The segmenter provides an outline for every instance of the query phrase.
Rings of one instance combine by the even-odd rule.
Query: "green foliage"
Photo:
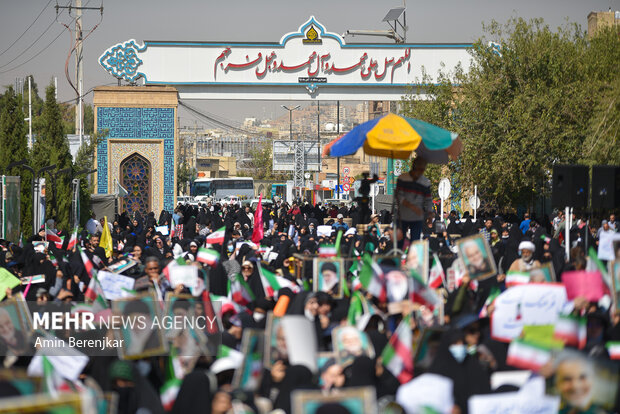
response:
[[[109,131],[107,129],[96,133],[90,133],[90,140],[85,140],[82,146],[79,148],[74,161],[73,168],[76,173],[85,170],[89,171],[95,168],[95,150],[99,142],[106,137]],[[94,181],[91,175],[80,174],[76,178],[80,178],[80,193],[79,197],[80,209],[80,225],[84,226],[90,217],[91,195],[94,191]]]
[[[189,194],[189,191],[187,191],[187,183],[190,182],[193,176],[193,172],[185,162],[180,162],[177,166],[177,194],[185,193],[183,194]]]
[[[68,143],[65,133],[60,107],[56,101],[54,87],[51,83],[46,89],[46,99],[41,117],[40,130],[34,145],[32,155],[32,165],[37,171],[45,166],[55,164],[57,168],[46,175],[46,218],[55,218],[57,222],[57,228],[69,230],[71,226],[69,222],[71,203],[71,182],[73,165]],[[51,176],[57,171],[66,168],[71,168],[71,173],[59,174],[55,179]]]
[[[84,112],[83,117],[83,124],[84,134],[91,135],[94,131],[94,110],[92,106],[88,104],[84,104],[83,108]]]
[[[604,31],[590,41],[577,25],[567,25],[553,31],[540,19],[531,20],[513,19],[504,25],[493,22],[485,28],[487,37],[476,42],[470,50],[474,63],[467,74],[458,67],[455,73],[443,74],[437,83],[428,85],[425,90],[436,99],[424,102],[414,101],[411,96],[404,100],[405,115],[417,117],[459,133],[464,144],[464,150],[458,164],[450,163],[448,173],[461,180],[466,189],[477,184],[482,198],[494,205],[507,207],[533,203],[534,199],[543,195],[554,164],[582,162],[595,163],[618,162],[618,77],[620,69],[620,39],[617,28]],[[488,46],[488,39],[501,44],[500,52]],[[435,179],[442,174],[433,166],[427,173]]]
[[[246,162],[243,170],[238,170],[238,176],[250,176],[255,179],[264,180],[280,180],[289,178],[289,174],[274,172],[273,167],[272,146],[270,142],[267,142],[259,147],[249,151],[249,161]]]
[[[21,102],[20,97],[15,95],[13,88],[9,87],[0,99],[0,145],[0,174],[12,176],[21,176],[21,223],[22,234],[32,234],[32,215],[31,202],[32,204],[31,186],[32,174],[23,167],[13,167],[7,170],[7,166],[11,163],[25,159],[28,160],[27,137],[27,128],[24,118],[24,114],[21,108]]]

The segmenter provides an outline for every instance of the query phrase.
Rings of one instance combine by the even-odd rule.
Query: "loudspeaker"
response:
[[[591,202],[592,208],[614,209],[620,205],[620,167],[616,166],[593,166],[592,173],[592,197]]]
[[[587,207],[589,184],[589,167],[580,165],[557,165],[553,167],[552,190],[552,206],[560,208],[569,207],[583,208]]]

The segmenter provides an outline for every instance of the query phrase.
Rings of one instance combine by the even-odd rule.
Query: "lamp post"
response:
[[[304,167],[302,162],[298,163],[298,156],[300,152],[299,142],[297,142],[295,146],[294,169],[294,175],[293,173],[294,181],[294,186],[299,188],[299,195],[301,194],[301,190],[303,177],[303,171],[301,171]],[[284,105],[280,105],[285,109],[289,111],[289,120],[290,124],[289,135],[289,139],[292,140],[292,114],[294,110],[300,109],[300,106],[298,105],[292,108],[290,108]],[[303,148],[301,148],[302,154],[303,152]],[[297,165],[301,163],[303,165]]]
[[[289,139],[293,140],[292,139],[292,114],[294,110],[296,110],[300,109],[300,106],[298,105],[292,108],[290,108],[284,105],[281,105],[281,107],[288,111],[289,111],[289,122],[290,126],[289,131]]]
[[[74,178],[83,175],[89,175],[97,171],[97,169],[84,169],[73,173],[72,177],[72,196],[71,217],[74,227],[78,227],[80,214],[79,209],[79,200],[80,178]]]

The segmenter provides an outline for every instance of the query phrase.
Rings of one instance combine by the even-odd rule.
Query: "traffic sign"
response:
[[[342,185],[342,187],[345,192],[350,191],[350,184],[346,183]]]
[[[344,175],[348,175],[350,172],[350,168],[348,167],[344,167],[343,170]]]
[[[438,187],[438,191],[440,198],[440,199],[444,200],[448,198],[450,194],[451,188],[450,182],[447,178],[443,178],[439,183]]]
[[[472,195],[469,199],[469,204],[472,209],[476,209],[480,208],[480,198],[476,196]]]

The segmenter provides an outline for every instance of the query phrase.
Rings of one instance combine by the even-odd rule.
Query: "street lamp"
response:
[[[83,175],[89,175],[93,173],[97,172],[97,169],[84,169],[73,173],[72,177],[72,198],[71,215],[70,219],[74,226],[74,228],[79,226],[79,217],[80,216],[79,209],[79,198],[80,178],[74,178]]]
[[[298,105],[292,108],[290,108],[284,105],[281,105],[281,107],[289,111],[290,126],[289,135],[289,139],[293,140],[292,139],[292,113],[295,109],[296,110],[300,109],[300,105]]]

